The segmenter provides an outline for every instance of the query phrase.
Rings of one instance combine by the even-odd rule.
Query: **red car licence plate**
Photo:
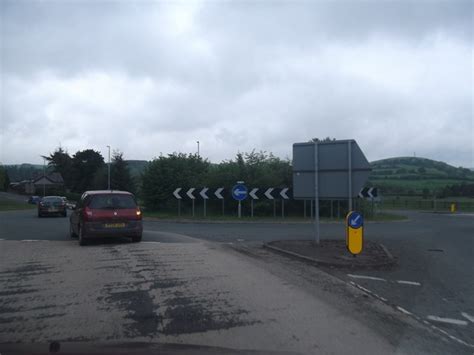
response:
[[[108,228],[123,228],[125,227],[125,223],[107,223],[103,225],[105,226],[103,227]]]

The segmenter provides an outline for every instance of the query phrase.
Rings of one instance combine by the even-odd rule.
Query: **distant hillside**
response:
[[[17,181],[28,180],[36,178],[38,176],[42,175],[43,171],[43,165],[35,164],[29,164],[25,163],[23,164],[5,165],[4,167],[8,174],[10,181],[14,182]],[[126,160],[128,165],[131,173],[133,177],[139,177],[145,168],[147,166],[148,162],[144,160]],[[47,170],[51,170],[47,167],[46,165]]]
[[[474,172],[466,168],[457,168],[445,163],[424,158],[410,157],[397,157],[372,162],[371,165],[373,170],[369,178],[370,184],[379,187],[387,193],[394,193],[421,194],[423,191],[432,193],[449,185],[468,183],[474,183]]]
[[[4,167],[8,174],[9,180],[12,182],[34,179],[35,178],[43,173],[43,165],[34,164],[30,164],[24,163],[26,164],[6,165]]]

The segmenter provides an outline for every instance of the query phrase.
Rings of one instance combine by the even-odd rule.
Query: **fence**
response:
[[[386,209],[398,209],[419,210],[423,210],[441,212],[450,212],[453,204],[457,212],[474,212],[474,199],[471,201],[467,200],[445,199],[430,199],[432,200],[424,199],[402,198],[387,198],[381,203],[380,207]]]

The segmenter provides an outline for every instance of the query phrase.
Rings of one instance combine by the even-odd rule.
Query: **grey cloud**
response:
[[[214,161],[230,158],[237,152],[255,148],[274,152],[282,157],[291,156],[291,143],[315,137],[357,138],[370,159],[410,154],[414,151],[461,165],[473,165],[472,92],[472,1],[394,1],[204,2],[195,6],[190,29],[174,28],[173,10],[179,15],[185,3],[127,2],[32,2],[2,1],[2,132],[13,144],[22,144],[33,136],[31,129],[48,137],[53,151],[59,140],[73,152],[87,144],[100,149],[106,142],[123,149],[128,156],[148,159],[163,153],[195,149],[195,140],[201,140],[204,153]],[[34,152],[46,147],[31,146],[30,150],[4,147],[1,160],[29,161]],[[25,89],[37,86],[42,72],[46,74],[43,87],[24,95]],[[94,124],[98,131],[84,129],[84,124]],[[66,122],[62,127],[56,124],[64,115]],[[101,87],[100,75],[106,76],[106,83]],[[93,92],[96,84],[102,92]]]

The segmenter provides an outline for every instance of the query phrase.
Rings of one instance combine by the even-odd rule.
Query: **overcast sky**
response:
[[[123,151],[126,159],[147,159],[173,152],[196,152],[199,140],[202,156],[213,162],[233,158],[238,151],[265,150],[283,158],[292,156],[292,144],[318,137],[355,138],[370,161],[395,156],[416,156],[445,161],[456,166],[474,167],[473,92],[473,1],[467,1],[242,1],[187,1],[183,2],[123,1],[1,1],[1,162],[5,164],[26,162],[42,163],[41,155],[53,152],[60,144],[72,154],[78,150],[92,148],[107,156],[107,145]]]

